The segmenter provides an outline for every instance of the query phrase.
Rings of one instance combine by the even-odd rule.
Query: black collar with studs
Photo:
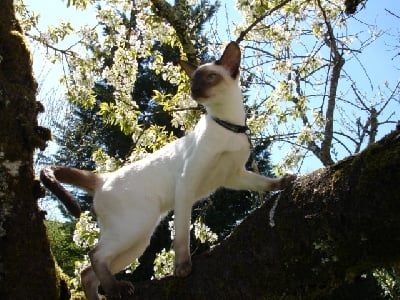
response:
[[[246,125],[240,125],[234,124],[212,116],[212,119],[218,124],[226,129],[231,131],[235,133],[243,133],[249,136],[251,132],[250,131],[249,127]]]
[[[239,125],[228,122],[213,116],[210,117],[218,124],[226,129],[235,133],[241,133],[246,135],[249,143],[250,149],[250,156],[249,161],[256,164],[256,159],[251,138],[251,133],[250,128],[246,125]]]
[[[240,125],[234,124],[224,120],[218,118],[213,116],[210,117],[218,124],[226,129],[235,133],[241,133],[246,135],[247,136],[250,147],[250,149],[253,156],[253,147],[251,139],[251,133],[250,128],[246,125]]]

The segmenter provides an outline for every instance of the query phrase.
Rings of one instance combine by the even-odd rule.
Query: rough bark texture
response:
[[[281,193],[246,219],[231,236],[210,252],[193,258],[193,274],[186,279],[168,278],[157,281],[145,282],[136,284],[135,299],[319,299],[329,294],[338,287],[348,283],[360,275],[377,267],[398,263],[400,258],[400,132],[399,129],[360,154],[348,158],[330,167],[321,169],[301,178],[291,187]],[[275,223],[274,227],[269,226],[271,221]],[[273,218],[269,215],[274,211]]]
[[[49,136],[49,131],[37,125],[37,113],[44,109],[35,99],[37,85],[32,75],[30,54],[24,41],[20,26],[15,18],[13,0],[1,0],[0,11],[0,299],[62,299],[54,263],[47,238],[42,214],[37,205],[37,199],[41,192],[39,182],[34,180],[33,167],[33,152],[36,147],[43,148]]]

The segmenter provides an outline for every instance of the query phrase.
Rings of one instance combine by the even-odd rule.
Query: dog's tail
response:
[[[45,166],[40,173],[40,179],[44,185],[46,187],[57,196],[73,216],[79,218],[81,211],[79,204],[72,194],[65,189],[61,184],[61,182],[78,186],[93,195],[100,181],[100,177],[91,171],[87,171],[74,168],[59,166]]]

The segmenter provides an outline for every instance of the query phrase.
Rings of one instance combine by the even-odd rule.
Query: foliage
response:
[[[72,284],[77,291],[79,288],[79,280],[80,272],[89,265],[89,259],[87,255],[82,255],[82,253],[87,251],[96,245],[99,237],[99,229],[96,222],[93,219],[88,212],[84,212],[75,226],[73,237],[74,245],[69,244],[63,239],[61,244],[60,241],[59,236],[65,236],[65,233],[59,230],[56,232],[52,230],[51,235],[53,238],[52,242],[56,250],[55,255],[60,261],[70,264],[68,266],[69,275],[75,278],[72,279]],[[154,277],[158,279],[173,273],[174,261],[174,253],[173,249],[167,250],[164,248],[157,254],[153,264],[154,264]],[[193,230],[195,238],[202,244],[212,245],[216,243],[218,238],[216,234],[198,218],[191,226]],[[65,254],[59,250],[63,246],[67,255],[70,253],[70,249],[74,249],[78,248],[80,251],[80,257],[71,256],[69,260],[65,260]],[[139,266],[139,262],[137,259],[124,271],[129,274],[133,272]],[[171,233],[171,241],[174,241],[174,236],[173,221],[169,221],[169,225]],[[75,257],[73,276],[71,275],[71,262]],[[63,227],[63,223],[52,222],[49,224],[56,224]],[[61,233],[56,240],[55,235]],[[65,247],[66,242],[68,247]],[[85,258],[82,260],[82,256]]]
[[[397,81],[382,86],[375,93],[371,78],[358,56],[384,34],[374,25],[366,24],[363,32],[353,31],[349,24],[355,19],[353,15],[344,15],[344,1],[237,1],[236,5],[243,18],[230,34],[236,34],[244,50],[243,77],[248,80],[250,92],[247,97],[249,120],[255,139],[270,141],[273,149],[283,149],[284,159],[275,167],[278,172],[285,167],[299,168],[307,154],[313,155],[325,166],[345,156],[357,152],[367,145],[375,141],[378,128],[385,124],[395,123],[396,112],[391,112],[399,100],[399,85]],[[99,25],[72,30],[71,25],[66,22],[50,27],[47,33],[33,33],[38,17],[34,14],[27,14],[21,9],[29,36],[54,51],[54,58],[65,62],[71,72],[64,77],[63,82],[68,88],[68,99],[85,107],[92,107],[96,102],[93,86],[97,82],[102,82],[111,87],[115,103],[100,102],[100,115],[109,123],[119,126],[124,133],[132,136],[136,145],[129,160],[139,159],[149,150],[147,142],[154,140],[154,135],[160,134],[159,147],[174,137],[166,133],[161,125],[150,127],[142,126],[140,119],[139,99],[130,95],[138,77],[140,60],[154,58],[147,63],[149,68],[177,87],[176,93],[155,92],[152,100],[172,116],[172,125],[186,130],[192,127],[198,115],[193,109],[196,105],[188,97],[187,79],[173,62],[165,60],[155,42],[180,50],[181,58],[196,58],[207,49],[212,50],[220,44],[217,28],[210,27],[208,45],[199,50],[199,44],[194,37],[207,21],[214,22],[210,17],[217,7],[205,1],[197,2],[177,2],[174,6],[164,1],[108,1],[99,2],[96,12]],[[72,47],[61,50],[54,45],[71,33],[78,35],[80,40]],[[357,84],[356,76],[362,76],[371,83],[371,92]],[[80,9],[86,8],[92,1],[74,1],[69,3]]]
[[[53,121],[52,131],[54,139],[57,144],[57,152],[48,154],[47,152],[38,153],[37,165],[50,164],[58,164],[88,170],[93,170],[96,168],[95,159],[101,157],[105,162],[105,157],[113,157],[112,165],[121,165],[121,161],[129,152],[132,146],[132,139],[121,132],[119,127],[104,123],[102,117],[98,115],[100,100],[93,108],[84,108],[74,104],[68,104],[67,114],[61,119],[57,119]],[[78,189],[75,188],[70,190],[79,202],[83,210],[89,210],[92,200],[90,196]],[[71,217],[62,204],[54,198],[52,194],[48,193],[46,201],[51,201],[58,204],[60,211],[65,219],[71,220]],[[104,87],[100,85],[96,85],[95,89],[97,97],[109,101],[110,92]],[[111,160],[107,165],[111,165]]]
[[[71,241],[71,237],[74,230],[74,224],[70,223],[63,223],[56,221],[51,221],[46,221],[47,232],[50,242],[52,252],[63,271],[70,277],[74,275],[75,262],[81,259],[85,252],[85,251]]]
[[[399,272],[393,268],[379,268],[375,270],[374,269],[373,275],[377,280],[383,291],[385,297],[389,297],[389,299],[399,299],[400,295],[399,276]]]
[[[154,263],[154,278],[157,279],[173,274],[174,269],[174,265],[175,253],[173,249],[165,250],[167,249],[163,248],[160,253],[157,254]],[[190,227],[194,236],[194,242],[198,242],[201,244],[207,244],[210,246],[214,245],[218,241],[218,236],[205,224],[203,222],[199,216],[195,221]],[[172,220],[168,222],[168,224],[171,234],[171,240],[173,243],[175,234],[173,219],[175,218],[172,215]]]
[[[158,253],[154,262],[154,278],[156,279],[160,279],[166,276],[171,275],[173,274],[174,270],[174,264],[175,254],[174,250],[170,249],[168,252],[165,248],[163,248],[160,253]]]
[[[73,238],[74,243],[78,246],[82,248],[87,250],[94,247],[97,244],[99,235],[99,229],[96,222],[95,222],[90,214],[86,210],[81,216],[77,223],[76,222]]]
[[[207,242],[212,244],[218,241],[218,236],[210,230],[210,228],[203,223],[202,223],[200,219],[197,219],[193,225],[195,237],[203,244]]]
[[[271,126],[263,126],[259,132],[261,138],[272,140],[273,145],[283,147],[287,152],[280,166],[299,166],[307,153],[311,153],[324,165],[328,165],[340,158],[357,152],[367,144],[375,142],[376,124],[395,123],[394,115],[389,107],[398,103],[399,87],[397,81],[383,89],[386,95],[362,95],[355,78],[364,76],[371,83],[370,78],[358,56],[371,44],[383,34],[376,26],[365,24],[365,32],[354,32],[350,25],[353,17],[343,15],[343,1],[319,1],[266,1],[256,2],[238,1],[238,6],[245,21],[237,28],[237,32],[244,32],[251,23],[255,25],[243,38],[246,59],[244,73],[253,78],[251,88],[257,91],[254,96],[255,106],[251,113],[262,124],[275,124]],[[274,6],[286,2],[280,9],[274,11]],[[266,18],[258,19],[267,10]]]

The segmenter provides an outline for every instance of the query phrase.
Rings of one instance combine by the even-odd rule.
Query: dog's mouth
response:
[[[205,95],[199,95],[191,93],[193,94],[191,95],[192,99],[199,103],[207,101],[209,97]]]
[[[192,89],[191,91],[191,95],[192,99],[193,99],[198,102],[206,102],[209,97],[209,95],[205,92],[201,90],[196,90]]]

